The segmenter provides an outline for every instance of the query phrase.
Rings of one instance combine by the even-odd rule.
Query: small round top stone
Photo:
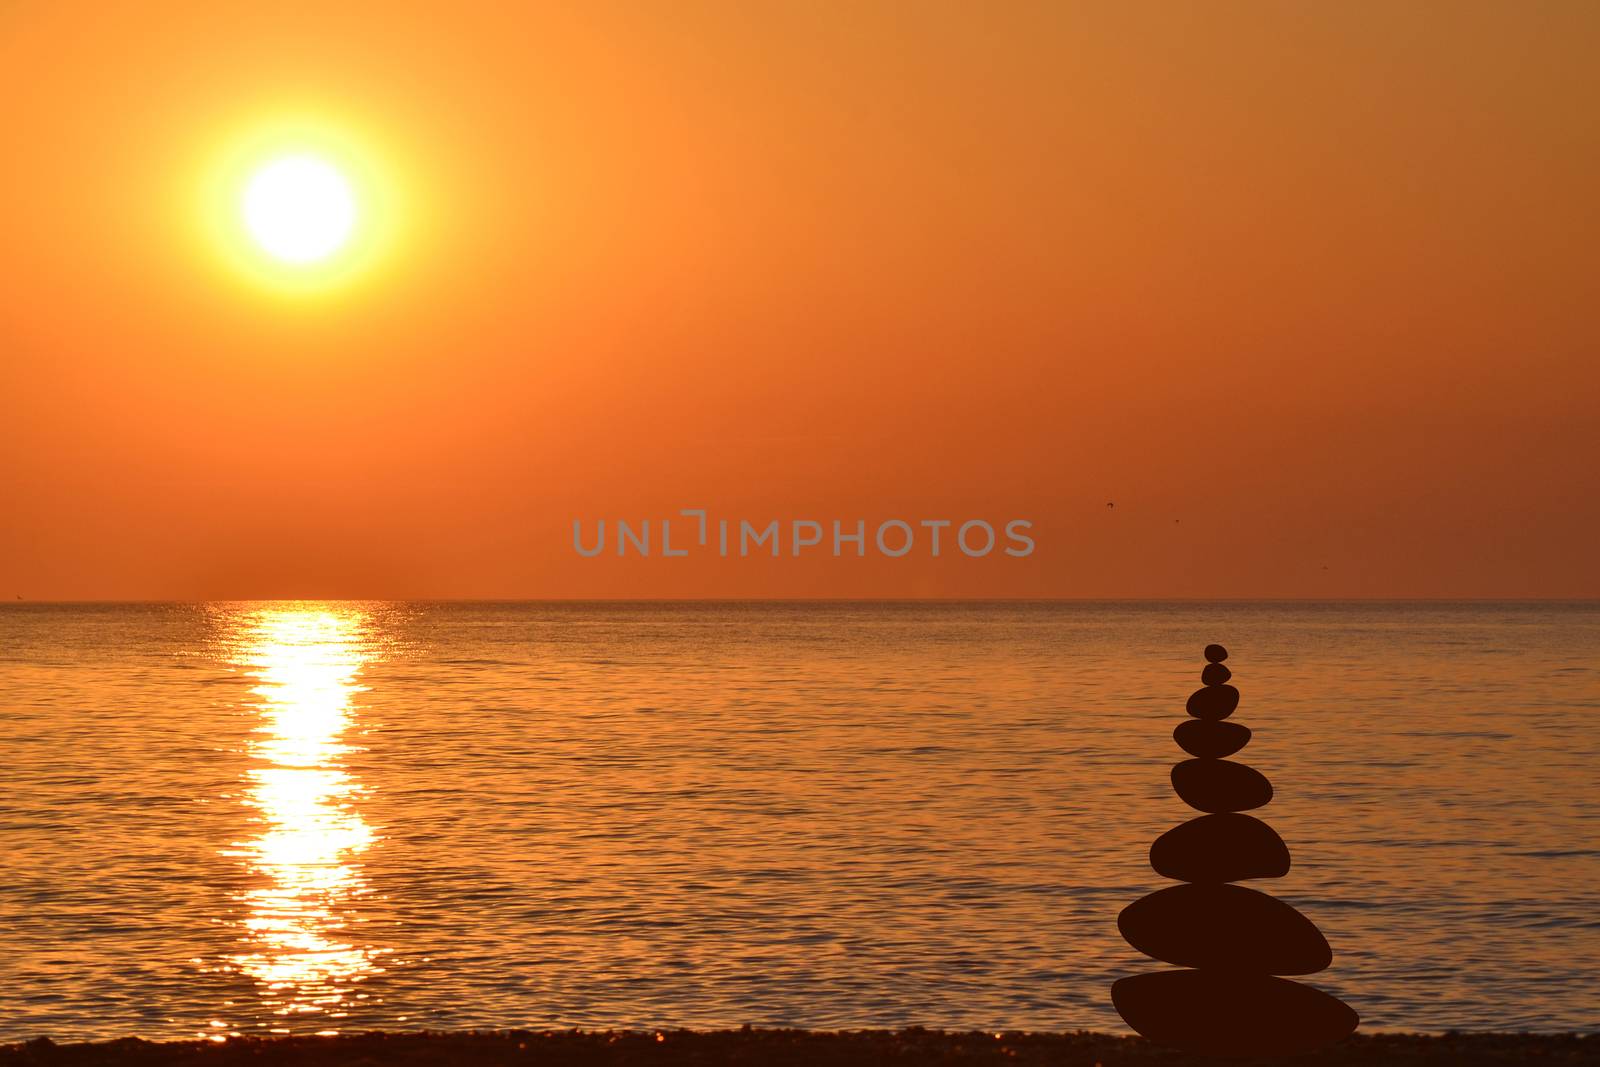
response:
[[[1219,663],[1227,659],[1228,653],[1227,649],[1219,644],[1208,644],[1204,651],[1204,658],[1211,663]]]

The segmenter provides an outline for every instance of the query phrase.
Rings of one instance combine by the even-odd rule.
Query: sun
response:
[[[292,266],[322,263],[348,244],[360,218],[351,182],[332,164],[314,154],[292,154],[271,159],[255,170],[246,182],[239,202],[244,226],[258,247],[273,259]]]
[[[414,154],[388,124],[368,116],[305,107],[252,116],[225,115],[212,138],[198,138],[192,182],[173,186],[184,199],[208,259],[249,292],[322,305],[329,299],[349,297],[399,276],[415,247],[419,226],[421,170]]]

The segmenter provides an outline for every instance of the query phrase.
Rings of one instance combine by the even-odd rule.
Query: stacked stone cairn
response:
[[[1233,883],[1246,879],[1283,877],[1290,868],[1290,855],[1274,829],[1244,812],[1265,806],[1274,795],[1269,781],[1252,767],[1225,759],[1249,743],[1251,729],[1227,720],[1239,703],[1239,692],[1230,682],[1226,648],[1206,646],[1202,685],[1186,702],[1190,717],[1173,731],[1177,744],[1193,757],[1172,767],[1171,782],[1180,799],[1203,814],[1163,834],[1150,849],[1150,863],[1157,873],[1182,883],[1149,894],[1122,910],[1117,923],[1126,941],[1145,955],[1183,968],[1125,977],[1112,985],[1113,1004],[1130,1027],[1150,1040],[1204,1056],[1284,1056],[1317,1050],[1354,1032],[1358,1015],[1340,1000],[1313,988],[1278,976],[1312,975],[1331,964],[1331,948],[1317,927],[1293,907],[1266,894]]]

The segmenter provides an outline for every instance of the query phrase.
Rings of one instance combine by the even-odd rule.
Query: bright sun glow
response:
[[[372,117],[284,105],[281,114],[225,115],[211,138],[196,138],[194,184],[174,187],[194,212],[195,233],[220,267],[248,292],[292,299],[311,308],[360,294],[401,271],[419,231],[422,170],[394,133]]]
[[[326,259],[347,244],[357,221],[356,201],[349,182],[337,169],[325,161],[312,155],[293,155],[271,160],[253,173],[244,189],[241,205],[245,226],[260,248],[279,261],[292,264],[312,264]]]

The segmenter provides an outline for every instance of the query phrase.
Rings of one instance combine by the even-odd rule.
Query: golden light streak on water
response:
[[[257,982],[262,1008],[277,1016],[317,1015],[319,1023],[340,1017],[357,984],[377,971],[378,950],[358,944],[350,935],[353,905],[367,890],[358,858],[375,837],[356,806],[363,788],[344,768],[360,671],[368,659],[363,632],[369,621],[358,608],[318,606],[261,609],[241,617],[236,633],[235,662],[259,682],[252,690],[261,722],[249,747],[252,764],[243,801],[258,814],[260,833],[228,850],[265,882],[244,894],[243,951],[229,961]]]

